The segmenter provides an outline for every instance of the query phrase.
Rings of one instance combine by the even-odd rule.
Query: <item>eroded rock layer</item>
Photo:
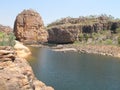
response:
[[[51,87],[46,86],[43,82],[42,82],[36,79],[36,77],[35,77],[31,68],[26,60],[21,58],[17,57],[15,51],[10,47],[0,47],[0,90],[55,90]]]

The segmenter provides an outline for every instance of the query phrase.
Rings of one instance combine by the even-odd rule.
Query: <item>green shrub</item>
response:
[[[117,28],[117,33],[120,33],[120,28]]]
[[[10,33],[8,36],[8,40],[9,38],[8,42],[9,46],[14,46],[15,45],[15,41],[16,37],[15,37],[14,33]]]
[[[85,41],[87,42],[89,37],[89,35],[88,34],[84,34]]]
[[[79,41],[75,41],[74,44],[77,45],[81,43]]]
[[[91,39],[92,38],[94,40],[99,37],[100,37],[101,34],[99,33],[92,33]]]
[[[79,41],[82,41],[84,38],[83,34],[79,34]]]
[[[105,40],[104,44],[110,45],[113,44],[112,40],[110,39],[106,39],[108,40]]]
[[[118,45],[120,45],[120,35],[118,38]]]
[[[96,33],[92,33],[92,38],[94,41],[96,37]]]
[[[0,33],[0,46],[4,46],[5,45],[5,41],[6,37],[5,39],[5,33],[1,32]]]
[[[7,33],[0,32],[0,46],[14,46],[15,44],[15,37],[13,33],[5,34]]]

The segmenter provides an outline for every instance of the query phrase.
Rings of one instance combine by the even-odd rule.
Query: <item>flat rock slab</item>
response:
[[[77,49],[73,48],[62,48],[60,49],[51,49],[54,51],[61,52],[65,52],[70,51],[77,52]]]

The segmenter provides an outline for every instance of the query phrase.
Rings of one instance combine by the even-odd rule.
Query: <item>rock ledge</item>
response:
[[[9,47],[0,47],[0,58],[1,56],[0,63],[0,90],[55,90],[51,87],[46,86],[43,82],[42,82],[38,80],[37,79],[34,75],[32,69],[26,60],[22,58],[17,57],[15,51],[14,52],[13,48]]]

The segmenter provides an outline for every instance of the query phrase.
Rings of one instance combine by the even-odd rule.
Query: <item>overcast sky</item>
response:
[[[1,0],[0,3],[0,24],[9,26],[13,27],[14,21],[16,17],[18,14],[19,13],[25,9],[33,9],[37,11],[42,17],[45,25],[49,24],[51,22],[61,18],[69,16],[74,17],[84,16],[93,15],[97,15],[104,14],[111,15],[117,18],[120,18],[120,0]]]

